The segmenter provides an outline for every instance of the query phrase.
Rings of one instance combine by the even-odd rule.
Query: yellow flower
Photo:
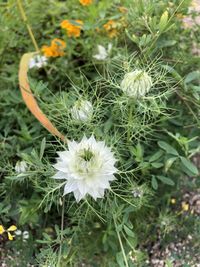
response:
[[[121,13],[127,13],[128,11],[128,9],[126,7],[122,6],[118,7],[118,8]]]
[[[16,231],[17,229],[17,227],[15,225],[11,225],[7,230],[8,232],[12,231]]]
[[[12,241],[14,237],[14,236],[9,233],[11,232],[7,232],[8,236],[8,239]]]
[[[178,19],[182,19],[186,16],[181,13],[177,13],[176,16]]]
[[[84,6],[86,6],[92,4],[93,0],[79,0],[80,3]]]
[[[117,28],[119,27],[119,23],[113,20],[110,20],[105,24],[103,26],[107,33],[110,38],[113,38],[117,36],[118,35],[118,31]]]
[[[11,225],[6,231],[3,226],[4,225],[0,225],[0,234],[4,234],[2,233],[7,232],[8,238],[9,240],[13,240],[14,236],[15,235],[13,235],[9,232],[13,232],[17,230],[17,227],[15,225]]]
[[[56,38],[51,41],[51,46],[45,46],[47,45],[42,46],[42,51],[46,57],[56,57],[63,56],[64,54],[64,48],[66,47],[66,43],[63,40]]]
[[[2,235],[5,231],[4,227],[1,225],[0,226],[0,235]]]
[[[185,203],[187,202],[182,202],[182,210],[184,211],[188,211],[189,209],[189,204]]]
[[[80,20],[75,20],[75,22],[77,25],[70,23],[70,21],[69,20],[66,20],[62,21],[60,25],[62,27],[60,28],[66,29],[66,30],[68,37],[79,37],[81,32],[81,30],[83,26],[83,22]]]
[[[176,203],[176,199],[174,198],[171,199],[171,204],[175,204]]]

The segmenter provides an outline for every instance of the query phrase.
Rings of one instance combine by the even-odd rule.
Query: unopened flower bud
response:
[[[147,94],[152,86],[152,80],[148,73],[142,70],[135,70],[135,71],[125,74],[124,78],[121,83],[121,88],[125,94],[131,97],[138,98],[142,97]]]
[[[75,102],[75,104],[71,110],[72,118],[77,121],[86,122],[91,120],[93,112],[93,107],[91,102],[83,100],[79,100]]]

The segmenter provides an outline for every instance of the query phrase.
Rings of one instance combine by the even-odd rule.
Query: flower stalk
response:
[[[30,25],[29,25],[27,17],[24,10],[23,6],[21,2],[21,0],[17,0],[18,7],[22,18],[23,20],[26,25],[27,29],[31,39],[36,51],[39,53],[40,53],[40,50],[35,38],[32,30]]]
[[[119,233],[119,232],[116,221],[115,216],[113,216],[113,219],[115,227],[117,234],[117,235],[119,242],[120,246],[123,256],[125,264],[126,267],[129,267],[128,263],[124,249],[120,234]]]
[[[58,259],[57,267],[60,267],[60,265],[62,254],[63,237],[64,223],[64,217],[65,203],[65,199],[63,196],[62,203],[62,207],[61,222],[61,228],[60,241],[60,245]]]

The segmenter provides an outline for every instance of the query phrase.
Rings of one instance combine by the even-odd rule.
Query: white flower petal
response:
[[[97,55],[93,55],[93,59],[94,58],[98,60],[105,60],[107,58],[105,56],[100,54],[95,54]]]
[[[29,239],[29,232],[28,231],[24,231],[23,234],[23,238],[24,240]]]
[[[81,180],[80,180],[78,181],[77,182],[77,187],[79,191],[82,196],[82,198],[84,198],[88,190],[88,187],[85,181]]]
[[[107,52],[105,47],[101,45],[99,45],[97,46],[99,54],[106,54],[107,56]]]
[[[77,183],[75,181],[71,180],[70,180],[65,184],[64,191],[64,195],[74,191],[75,190],[77,190]]]
[[[76,190],[72,193],[74,193],[74,196],[77,202],[79,202],[82,198],[82,196],[80,192],[78,191],[80,190]]]
[[[22,233],[22,231],[18,229],[18,230],[15,231],[15,235],[20,236]]]
[[[95,200],[98,198],[102,198],[104,195],[104,191],[103,191],[99,189],[100,190],[91,189],[89,193],[94,199]]]
[[[67,174],[64,172],[59,171],[51,178],[58,179],[67,179]]]
[[[44,56],[40,56],[38,55],[30,59],[29,64],[29,69],[36,67],[36,68],[40,68],[46,65],[47,65],[47,58]]]
[[[67,165],[63,164],[64,163],[60,161],[52,166],[54,167],[54,168],[62,172],[68,173],[66,172],[68,172],[68,168]]]
[[[107,50],[104,46],[100,45],[97,45],[98,53],[94,55],[93,54],[93,58],[97,59],[98,60],[104,60],[108,57],[110,52],[111,52],[112,46],[112,44],[110,43],[108,44],[108,48]]]

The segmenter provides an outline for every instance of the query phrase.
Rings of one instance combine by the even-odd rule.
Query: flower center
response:
[[[89,162],[94,156],[93,152],[88,148],[89,149],[83,149],[83,151],[80,156],[84,161]]]

